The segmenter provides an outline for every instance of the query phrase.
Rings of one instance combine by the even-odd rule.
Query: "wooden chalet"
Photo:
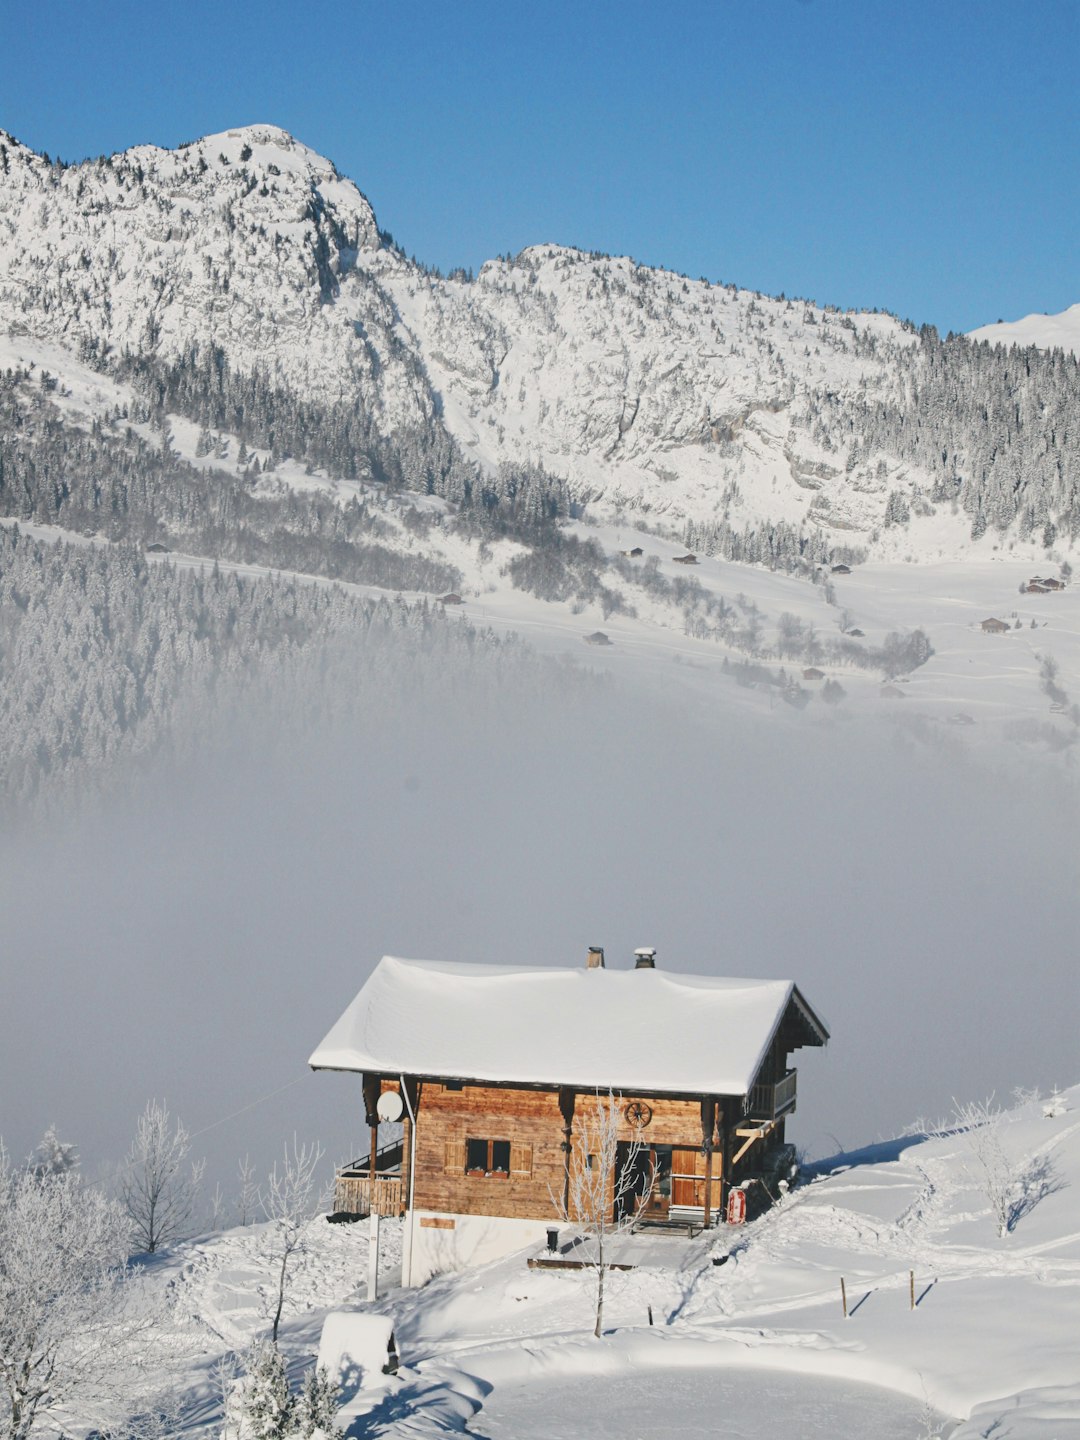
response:
[[[347,1214],[406,1214],[402,1283],[419,1284],[436,1272],[482,1262],[543,1239],[570,1187],[572,1166],[591,1163],[576,1143],[582,1122],[613,1093],[622,1114],[616,1168],[631,1163],[646,1178],[630,1201],[638,1224],[711,1226],[722,1219],[730,1190],[765,1176],[774,1194],[778,1167],[791,1156],[783,1131],[797,1101],[797,1073],[788,1060],[803,1045],[825,1045],[829,1032],[792,982],[678,974],[655,968],[655,951],[638,951],[634,969],[607,969],[602,950],[592,949],[584,966],[568,968],[425,962],[385,957],[309,1060],[313,1068],[361,1073],[366,1122],[372,1127],[370,1157],[339,1174],[335,1208]],[[378,1149],[378,1125],[401,1117],[405,1132],[396,1146]]]

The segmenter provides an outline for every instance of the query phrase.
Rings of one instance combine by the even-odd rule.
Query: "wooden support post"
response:
[[[375,1184],[377,1167],[378,1125],[373,1123],[370,1128],[370,1145],[369,1172],[372,1190],[372,1200],[374,1203]]]
[[[909,1288],[910,1308],[913,1312],[915,1308],[915,1294],[914,1273],[911,1269],[909,1272]]]
[[[575,1093],[572,1088],[564,1086],[559,1090],[559,1105],[564,1125],[563,1129],[564,1175],[563,1212],[569,1218],[573,1122],[575,1110]]]
[[[382,1077],[377,1074],[364,1073],[362,1087],[366,1123],[371,1127],[378,1124],[377,1106],[382,1086]]]
[[[844,1319],[848,1318],[848,1311],[845,1280],[842,1276],[840,1282],[841,1290],[842,1304]]]
[[[720,1161],[720,1215],[722,1222],[726,1215],[726,1208],[729,1180],[730,1180],[729,1165],[730,1148],[728,1142],[724,1111],[718,1108],[717,1115],[717,1132],[719,1141]]]
[[[702,1144],[705,1156],[704,1209],[703,1225],[706,1230],[711,1227],[711,1201],[713,1140],[716,1118],[716,1100],[705,1096],[701,1103],[701,1116]]]

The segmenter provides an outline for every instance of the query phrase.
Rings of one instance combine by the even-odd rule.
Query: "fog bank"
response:
[[[353,703],[349,667],[321,666],[308,674],[304,695],[263,693],[208,735],[198,760],[151,769],[128,797],[48,830],[7,835],[0,851],[4,952],[0,1037],[0,1132],[15,1154],[27,1153],[49,1123],[80,1146],[87,1166],[122,1157],[145,1099],[162,1096],[199,1136],[196,1148],[228,1191],[239,1155],[249,1152],[264,1170],[291,1134],[320,1138],[335,1161],[365,1147],[359,1079],[308,1072],[305,1060],[383,953],[534,964],[583,964],[588,944],[604,945],[610,965],[628,965],[635,945],[655,944],[661,966],[694,972],[794,978],[833,1030],[828,1051],[800,1051],[800,1106],[791,1133],[812,1155],[857,1146],[968,1096],[1077,1081],[1078,983],[1070,949],[1078,927],[1074,789],[1011,778],[872,735],[812,734],[688,710],[625,691],[513,668],[490,684],[474,673],[416,674],[369,705]]]

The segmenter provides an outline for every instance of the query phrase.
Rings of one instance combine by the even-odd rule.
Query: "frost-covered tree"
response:
[[[297,1401],[288,1384],[285,1361],[275,1342],[262,1340],[255,1343],[248,1355],[242,1391],[242,1408],[243,1420],[240,1431],[245,1440],[288,1440],[297,1430]]]
[[[73,1143],[60,1141],[54,1126],[49,1126],[30,1159],[30,1166],[35,1176],[42,1179],[48,1176],[62,1175],[77,1168],[79,1164],[79,1160],[76,1147]]]
[[[318,1171],[324,1152],[318,1144],[299,1144],[294,1137],[291,1147],[286,1146],[281,1162],[273,1167],[262,1195],[262,1209],[269,1223],[264,1238],[264,1252],[273,1266],[273,1281],[267,1298],[272,1341],[276,1343],[289,1288],[307,1251],[309,1228],[318,1211],[322,1197]]]
[[[121,1408],[145,1361],[143,1342],[158,1320],[127,1261],[129,1222],[121,1206],[90,1185],[72,1168],[41,1172],[30,1166],[14,1168],[0,1147],[0,1432],[6,1440],[25,1440],[48,1429],[55,1433],[53,1418],[61,1412],[85,1419]]]
[[[136,1134],[121,1174],[120,1191],[123,1204],[129,1219],[134,1243],[142,1251],[153,1253],[164,1243],[182,1236],[195,1214],[205,1162],[189,1162],[190,1136],[179,1118],[174,1125],[165,1104],[151,1099],[137,1122]]]
[[[344,1432],[337,1422],[339,1406],[339,1389],[325,1367],[313,1367],[305,1374],[297,1405],[296,1417],[301,1435],[307,1440],[317,1434],[324,1440],[342,1440]]]
[[[606,1272],[610,1241],[632,1226],[638,1206],[655,1178],[642,1162],[647,1152],[639,1134],[633,1132],[620,1156],[620,1130],[625,1129],[619,1100],[612,1091],[580,1101],[570,1156],[569,1183],[565,1195],[550,1195],[560,1220],[581,1227],[584,1244],[575,1252],[593,1273],[595,1284],[595,1313],[594,1336],[602,1336]]]

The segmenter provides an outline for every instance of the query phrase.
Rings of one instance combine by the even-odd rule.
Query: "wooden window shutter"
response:
[[[513,1142],[511,1146],[511,1156],[510,1167],[512,1175],[532,1175],[532,1146]]]
[[[466,1149],[464,1140],[449,1140],[445,1142],[444,1157],[444,1171],[461,1174],[465,1171]]]

